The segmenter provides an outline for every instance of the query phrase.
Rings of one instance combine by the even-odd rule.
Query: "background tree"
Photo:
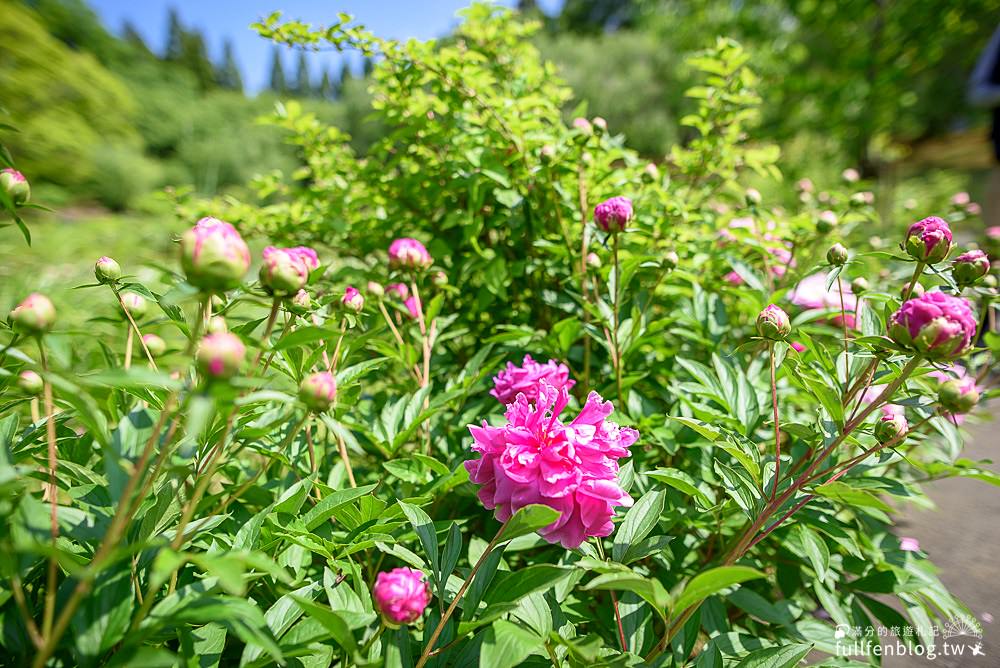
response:
[[[304,51],[299,51],[298,53],[294,87],[294,92],[300,96],[305,97],[313,96],[308,60]]]
[[[243,84],[239,67],[236,62],[233,45],[230,40],[226,40],[224,44],[223,53],[223,61],[218,73],[218,83],[221,88],[239,92],[243,92]]]
[[[269,87],[271,91],[281,94],[288,92],[288,88],[281,56],[278,46],[272,49],[272,61],[270,71]]]

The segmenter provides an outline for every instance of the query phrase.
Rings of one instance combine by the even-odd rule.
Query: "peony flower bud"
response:
[[[30,370],[25,370],[20,372],[17,383],[19,389],[25,394],[35,396],[41,394],[44,388],[44,382],[40,375],[34,371]]]
[[[614,233],[623,231],[633,216],[633,209],[631,200],[625,197],[617,196],[606,200],[595,207],[594,214],[595,222],[605,231]]]
[[[649,162],[645,167],[643,171],[643,175],[648,181],[652,182],[656,182],[660,180],[660,171],[655,163]]]
[[[801,178],[796,184],[799,191],[803,193],[812,193],[814,190],[814,185],[810,178]]]
[[[47,296],[38,293],[32,293],[10,312],[9,319],[11,325],[16,331],[27,334],[39,334],[49,331],[55,323],[56,313],[54,306]]]
[[[970,349],[976,333],[977,323],[967,300],[938,291],[933,291],[907,301],[889,319],[888,334],[896,343],[920,353],[933,360],[949,360],[960,356]]]
[[[543,162],[549,162],[555,157],[556,153],[556,148],[551,144],[546,144],[541,147],[540,152],[540,157]]]
[[[397,297],[401,300],[405,300],[409,294],[409,288],[403,283],[393,283],[386,286],[386,292]]]
[[[246,349],[239,337],[227,332],[209,334],[202,338],[196,353],[196,359],[198,367],[202,374],[208,377],[216,379],[229,379],[237,373],[245,361]]]
[[[595,269],[599,269],[602,265],[600,257],[596,253],[592,252],[586,256],[586,263],[590,268]]]
[[[916,260],[930,264],[936,263],[945,259],[952,249],[952,233],[947,222],[938,217],[931,216],[915,223],[909,227],[904,244],[905,251]]]
[[[145,347],[154,358],[158,358],[164,355],[166,351],[166,343],[160,336],[151,333],[143,335],[142,340],[145,345]]]
[[[941,384],[938,391],[938,401],[944,411],[950,414],[963,414],[972,411],[978,403],[979,395],[974,378],[969,377],[961,379],[948,381]]]
[[[848,251],[841,243],[835,243],[828,251],[826,257],[828,263],[832,266],[842,266],[848,262]]]
[[[869,290],[869,284],[867,280],[863,277],[856,277],[851,283],[851,292],[856,295],[860,295],[863,294]]]
[[[900,291],[901,298],[909,291],[911,297],[922,297],[926,291],[924,287],[918,282],[912,282],[912,281],[903,285]],[[912,292],[909,289],[912,283]]]
[[[403,567],[378,573],[372,592],[375,604],[387,621],[393,624],[409,624],[419,619],[431,601],[431,590],[422,571],[411,568]]]
[[[907,433],[909,426],[904,414],[903,409],[899,406],[890,404],[882,407],[882,416],[875,424],[874,431],[874,435],[877,441],[881,444],[887,443]]]
[[[791,348],[796,352],[801,353],[807,350],[805,345],[799,342],[794,341],[790,343]]]
[[[298,395],[299,399],[311,410],[317,412],[324,412],[335,403],[337,391],[335,378],[331,372],[317,372],[305,377],[299,386]]]
[[[18,206],[26,203],[30,198],[30,185],[22,173],[11,168],[0,169],[0,188],[4,191],[14,204]]]
[[[956,257],[952,265],[952,275],[956,283],[961,287],[972,286],[989,273],[991,267],[989,259],[982,250],[970,250]]]
[[[120,279],[122,275],[122,271],[118,262],[111,258],[103,255],[95,264],[94,272],[96,278],[99,283],[106,284],[114,283]]]
[[[775,304],[770,304],[764,309],[759,314],[756,321],[756,327],[759,335],[765,339],[774,340],[783,340],[791,333],[791,326],[789,318],[786,312]]]
[[[917,538],[909,537],[900,537],[900,551],[909,551],[916,552],[920,551],[920,545]]]
[[[410,238],[400,238],[393,241],[390,246],[388,252],[390,266],[394,268],[415,269],[425,269],[433,265],[433,260],[425,247],[420,241]]]
[[[404,304],[411,318],[415,320],[419,320],[421,316],[421,303],[415,295],[409,297],[404,300]]]
[[[852,168],[848,168],[843,171],[841,175],[844,181],[850,183],[854,183],[860,180],[860,174],[857,169]]]
[[[963,207],[969,204],[971,200],[969,193],[963,191],[957,193],[953,195],[950,201],[952,204],[958,207]]]
[[[131,292],[126,292],[121,294],[122,300],[133,320],[138,321],[145,317],[148,311],[148,305],[147,300],[137,293]]]
[[[832,210],[824,210],[819,215],[816,222],[816,230],[823,234],[829,233],[831,231],[837,226],[838,220],[837,216]]]
[[[606,133],[608,128],[607,121],[602,117],[599,116],[592,119],[592,125],[595,130],[600,134]]]
[[[228,325],[224,317],[220,315],[209,317],[209,321],[207,325],[206,330],[208,333],[215,334],[228,332]]]
[[[302,289],[297,292],[288,302],[288,307],[291,312],[297,315],[305,315],[312,309],[312,301],[309,293]]]
[[[448,277],[446,273],[442,271],[438,271],[433,274],[432,279],[432,284],[438,287],[442,287],[448,284]]]
[[[204,290],[227,290],[238,286],[250,267],[251,259],[249,248],[234,227],[228,223],[211,217],[200,219],[195,226],[184,233],[181,238],[181,260],[188,282]]]
[[[367,289],[368,293],[374,296],[378,297],[382,297],[385,291],[382,285],[375,281],[369,281],[367,284]]]
[[[260,282],[270,294],[278,297],[294,295],[306,285],[309,277],[310,270],[302,256],[290,249],[278,248],[269,245],[262,251],[263,261],[259,273]]]
[[[352,286],[347,286],[344,294],[341,300],[341,304],[346,310],[355,312],[356,313],[362,311],[364,307],[364,297],[357,289]]]
[[[589,135],[593,134],[593,126],[586,118],[578,117],[573,120],[572,127],[583,135]]]
[[[671,250],[666,252],[663,256],[662,263],[665,268],[669,270],[673,270],[678,266],[679,262],[679,257],[676,251]]]
[[[754,205],[762,203],[762,196],[758,189],[752,188],[748,188],[745,192],[745,198],[748,204]]]

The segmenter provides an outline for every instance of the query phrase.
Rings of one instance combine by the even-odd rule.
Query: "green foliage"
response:
[[[179,190],[176,200],[185,225],[206,213],[230,219],[265,242],[315,245],[325,266],[305,286],[314,303],[304,312],[251,279],[224,295],[199,294],[170,260],[139,268],[153,240],[114,238],[93,255],[116,253],[126,275],[117,285],[94,285],[79,266],[55,301],[63,314],[90,300],[87,328],[63,324],[37,342],[4,333],[0,427],[0,643],[7,656],[39,666],[166,663],[432,666],[795,666],[811,651],[836,655],[836,627],[914,626],[920,644],[932,642],[931,628],[969,612],[946,591],[925,554],[904,549],[892,532],[893,503],[921,501],[926,480],[962,476],[997,485],[1000,475],[960,456],[962,433],[936,406],[932,365],[884,338],[885,323],[914,267],[906,258],[864,245],[879,217],[868,198],[844,186],[785,208],[746,188],[749,177],[781,190],[778,149],[755,137],[762,114],[761,85],[745,49],[727,38],[687,61],[696,78],[683,119],[691,141],[671,148],[660,172],[649,170],[621,136],[566,124],[562,110],[572,94],[529,41],[537,25],[517,21],[507,9],[475,4],[451,40],[424,43],[384,41],[345,17],[321,29],[271,15],[257,29],[277,42],[305,49],[356,49],[374,60],[370,101],[385,135],[362,147],[303,103],[287,102],[270,118],[304,162],[254,179],[252,199],[201,200]],[[618,511],[612,533],[566,550],[536,535],[559,511],[529,504],[501,525],[481,501],[463,463],[473,457],[467,424],[502,424],[504,408],[489,393],[491,375],[526,354],[565,361],[575,382],[569,415],[594,391],[614,402],[614,421],[641,434],[616,476],[635,503]],[[371,592],[378,573],[403,565],[423,572],[432,599],[412,625],[384,626]],[[802,278],[819,273],[827,289],[862,275],[871,283],[850,332],[842,309],[793,307],[788,296]],[[246,349],[247,362],[235,379],[212,379],[192,362],[206,324],[217,332],[221,320]],[[346,285],[402,280],[421,301],[415,315],[398,298],[369,291],[359,313],[340,307]],[[426,241],[435,265],[427,272],[388,268],[384,248],[403,235]],[[295,398],[302,378],[325,369],[336,375],[336,403],[318,415]],[[636,213],[623,232],[610,236],[592,221],[594,204],[617,194],[631,197]],[[905,441],[878,445],[872,433],[882,402],[902,404],[913,425]],[[792,342],[764,342],[753,334],[758,311],[777,302],[792,311]],[[821,207],[836,214],[836,238],[853,247],[850,262],[831,272],[822,259],[833,238],[816,225]],[[970,375],[987,377],[1000,347],[990,344],[963,359]],[[117,291],[136,292],[150,304],[134,325],[121,317]],[[134,343],[135,329],[165,338],[168,352],[153,361]],[[17,388],[24,370],[39,372],[48,388],[39,400]],[[946,266],[919,275],[924,286],[954,290]],[[996,290],[971,287],[964,295],[989,309]],[[42,287],[55,277],[37,271],[19,279]],[[872,383],[886,386],[879,400],[861,400]],[[164,254],[174,230],[161,230],[156,252]],[[574,438],[591,438],[586,424],[576,424]]]

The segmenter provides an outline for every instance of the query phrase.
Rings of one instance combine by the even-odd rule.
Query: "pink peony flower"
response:
[[[725,281],[731,285],[736,286],[742,285],[744,282],[741,276],[735,271],[731,271],[723,277]]]
[[[409,624],[420,618],[431,600],[431,590],[422,572],[413,568],[404,567],[378,573],[372,592],[375,603],[380,612],[393,624]]]
[[[900,537],[900,550],[905,551],[911,551],[915,552],[920,551],[920,547],[918,539],[910,537]]]
[[[491,427],[484,421],[482,427],[468,426],[475,442],[472,449],[481,454],[481,458],[464,462],[472,482],[481,486],[477,495],[487,509],[494,509],[497,521],[505,522],[520,508],[533,504],[544,504],[562,513],[559,519],[537,532],[546,540],[572,550],[591,537],[602,537],[612,534],[615,506],[629,507],[634,502],[618,483],[619,459],[628,456],[628,448],[638,439],[638,432],[604,420],[613,410],[612,402],[604,402],[596,392],[591,392],[581,413],[567,425],[558,418],[570,399],[566,387],[556,389],[543,379],[539,384],[538,399],[533,405],[522,393],[508,406],[505,415],[508,423],[501,427]]]
[[[908,300],[889,319],[888,334],[896,343],[924,354],[930,359],[941,360],[953,359],[965,353],[971,347],[977,328],[977,323],[968,301],[939,291],[930,291],[921,296]]]
[[[812,181],[808,178],[801,178],[797,183],[797,187],[801,192],[806,193],[811,193],[814,189],[814,185]]]
[[[987,238],[996,240],[1000,240],[1000,226],[992,226],[985,229],[985,234]]]
[[[832,286],[828,291],[826,284],[826,275],[822,273],[816,273],[800,281],[789,296],[789,301],[798,306],[807,309],[840,309],[840,295],[838,290]],[[844,285],[844,306],[846,311],[854,312],[857,307],[857,297],[852,293],[849,285]]]
[[[953,195],[950,201],[954,205],[959,207],[963,207],[970,203],[971,199],[969,193],[963,191],[957,193]]]
[[[347,286],[344,294],[341,300],[342,305],[345,309],[356,312],[360,312],[364,307],[364,296],[357,289],[352,286]]]
[[[420,302],[416,296],[411,296],[405,299],[404,304],[407,309],[409,314],[412,319],[417,320],[421,317],[421,306]]]
[[[950,252],[952,245],[952,233],[947,222],[937,216],[931,216],[912,224],[908,229],[904,243],[904,247],[908,254],[916,260],[933,264],[942,261]]]
[[[569,370],[567,366],[550,359],[547,363],[541,364],[532,359],[531,355],[525,355],[521,367],[517,367],[512,362],[507,362],[506,368],[498,373],[494,378],[495,388],[489,392],[503,404],[509,404],[516,400],[517,395],[523,393],[528,402],[533,403],[537,401],[541,380],[545,381],[551,386],[557,389],[565,388],[570,390],[576,382],[569,378]]]
[[[390,266],[414,269],[427,268],[433,264],[433,260],[424,245],[418,240],[411,238],[400,238],[393,241],[390,245],[388,252]]]
[[[618,232],[624,230],[633,217],[633,209],[631,200],[625,197],[617,196],[603,201],[595,207],[594,214],[595,222],[603,229],[608,232]]]
[[[394,283],[386,286],[385,291],[390,294],[397,296],[401,300],[405,300],[409,294],[409,288],[403,283]]]
[[[181,237],[181,259],[188,281],[193,285],[208,290],[226,290],[237,286],[251,265],[251,258],[249,248],[235,228],[231,224],[211,217],[201,219]]]

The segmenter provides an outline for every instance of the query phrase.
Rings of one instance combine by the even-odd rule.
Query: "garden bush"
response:
[[[962,457],[961,421],[985,395],[998,339],[984,330],[996,286],[983,251],[956,252],[948,220],[927,216],[872,251],[873,198],[849,171],[841,184],[796,183],[800,207],[776,208],[742,182],[749,173],[780,182],[778,150],[752,140],[760,102],[746,52],[725,38],[689,61],[702,82],[689,91],[691,142],[673,147],[663,165],[646,164],[600,119],[561,120],[568,92],[526,39],[535,28],[502,9],[476,4],[448,42],[386,42],[345,18],[320,29],[272,16],[257,27],[266,37],[302,48],[355,49],[378,58],[371,90],[375,117],[390,133],[358,155],[345,134],[289,103],[272,118],[305,160],[292,174],[262,169],[252,201],[178,199],[178,210],[196,224],[179,238],[178,257],[155,284],[137,282],[128,257],[96,259],[94,284],[114,311],[99,336],[62,323],[48,297],[34,293],[12,310],[3,350],[4,405],[0,428],[0,592],[5,662],[44,665],[724,666],[792,666],[808,655],[819,665],[860,665],[838,654],[838,631],[893,628],[913,647],[934,644],[934,625],[969,616],[919,548],[892,533],[896,504],[923,500],[925,482],[958,475],[997,485],[1000,475]],[[15,221],[26,204],[24,178],[7,164],[0,199]],[[257,262],[242,235],[267,243]]]

